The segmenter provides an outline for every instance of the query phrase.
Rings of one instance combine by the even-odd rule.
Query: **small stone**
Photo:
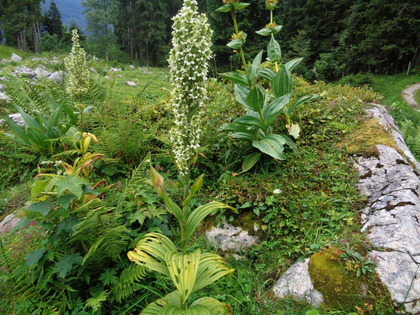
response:
[[[22,127],[25,126],[25,123],[23,118],[21,114],[20,113],[17,113],[9,115],[9,118],[14,121],[17,125]]]
[[[8,81],[6,77],[2,76],[1,78],[0,76],[0,81],[5,82],[7,82]]]
[[[291,266],[281,278],[277,282],[273,289],[276,296],[280,298],[292,297],[297,300],[302,300],[306,299],[306,301],[316,307],[319,307],[323,301],[323,295],[318,291],[314,287],[310,277],[308,266],[309,262],[309,258],[302,262],[298,262]]]
[[[4,91],[8,89],[7,88],[5,85],[1,84],[0,85],[0,91]]]
[[[116,78],[122,78],[122,75],[116,75]]]
[[[59,84],[62,82],[64,74],[62,71],[57,71],[53,73],[48,76],[48,79],[54,81],[54,83]]]
[[[5,217],[0,224],[0,234],[4,234],[11,230],[13,228],[19,223],[20,219],[17,217],[12,213]]]
[[[232,225],[224,222],[222,228],[218,227],[214,227],[209,231],[206,232],[206,237],[215,247],[219,248],[224,251],[231,250],[237,252],[247,249],[256,244],[258,237],[249,235],[247,231],[244,230],[240,227],[235,227]]]
[[[112,72],[120,72],[123,70],[120,68],[115,68],[111,67],[110,70]]]
[[[135,69],[134,65],[129,65],[130,70],[131,69]]]
[[[136,83],[135,83],[132,81],[127,81],[126,83],[128,86],[135,87],[137,86]]]
[[[89,69],[92,73],[97,74],[98,73],[94,68],[90,67]]]
[[[112,78],[108,76],[103,77],[107,80],[110,80]]]
[[[51,74],[51,73],[45,70],[45,66],[44,68],[38,67],[34,70],[34,71],[36,75],[37,79],[45,78],[50,76]]]
[[[0,102],[5,103],[9,102],[10,100],[10,98],[5,94],[0,92]]]
[[[11,57],[11,61],[18,62],[22,61],[22,57],[21,57],[18,55],[13,53]]]
[[[14,71],[19,75],[22,76],[26,76],[30,78],[36,78],[36,73],[29,68],[23,65],[21,67]]]

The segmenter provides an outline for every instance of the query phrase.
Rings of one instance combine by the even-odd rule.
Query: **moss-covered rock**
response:
[[[311,256],[309,263],[309,273],[315,288],[323,294],[325,306],[349,311],[353,311],[357,309],[364,310],[366,314],[374,313],[380,303],[380,309],[384,306],[387,308],[392,307],[388,294],[381,283],[376,278],[374,274],[370,273],[363,274],[357,277],[355,265],[351,262],[343,260],[340,256],[342,252],[336,248],[330,248]]]

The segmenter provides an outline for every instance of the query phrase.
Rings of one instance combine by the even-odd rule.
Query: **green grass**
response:
[[[415,94],[415,99],[418,105],[419,103],[420,105],[420,89],[416,91]]]
[[[396,75],[374,75],[372,88],[377,92],[382,94],[384,97],[382,103],[391,109],[391,113],[394,118],[399,123],[406,119],[412,120],[414,124],[420,126],[420,113],[410,107],[405,101],[400,93],[408,86],[420,82],[420,74],[414,74],[407,76],[404,74],[398,74]]]

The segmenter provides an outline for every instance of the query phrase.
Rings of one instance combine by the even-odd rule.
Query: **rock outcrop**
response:
[[[403,305],[407,313],[416,314],[420,313],[420,181],[419,177],[420,165],[407,147],[400,132],[393,119],[382,105],[373,104],[368,111],[370,118],[377,119],[381,127],[391,134],[396,146],[376,145],[377,154],[369,157],[359,157],[353,164],[360,174],[360,179],[357,185],[360,190],[367,198],[367,205],[362,212],[362,231],[366,231],[369,239],[376,249],[368,254],[369,258],[376,261],[376,272],[379,278],[387,288],[393,301],[397,304]],[[296,263],[279,280],[274,289],[275,294],[280,297],[291,296],[301,300],[303,296],[310,297],[313,291],[311,285],[299,285],[303,281],[308,281],[308,275],[302,269],[308,269],[307,265],[296,265],[302,263]],[[288,291],[283,287],[286,282],[294,290]],[[294,288],[302,288],[299,292]],[[314,304],[314,300],[307,300]]]

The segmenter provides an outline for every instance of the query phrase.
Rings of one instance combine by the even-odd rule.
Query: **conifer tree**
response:
[[[62,25],[61,14],[57,7],[57,6],[54,0],[50,2],[49,9],[46,14],[44,18],[44,22],[45,30],[51,35],[57,34],[59,40],[60,39],[62,38]]]

